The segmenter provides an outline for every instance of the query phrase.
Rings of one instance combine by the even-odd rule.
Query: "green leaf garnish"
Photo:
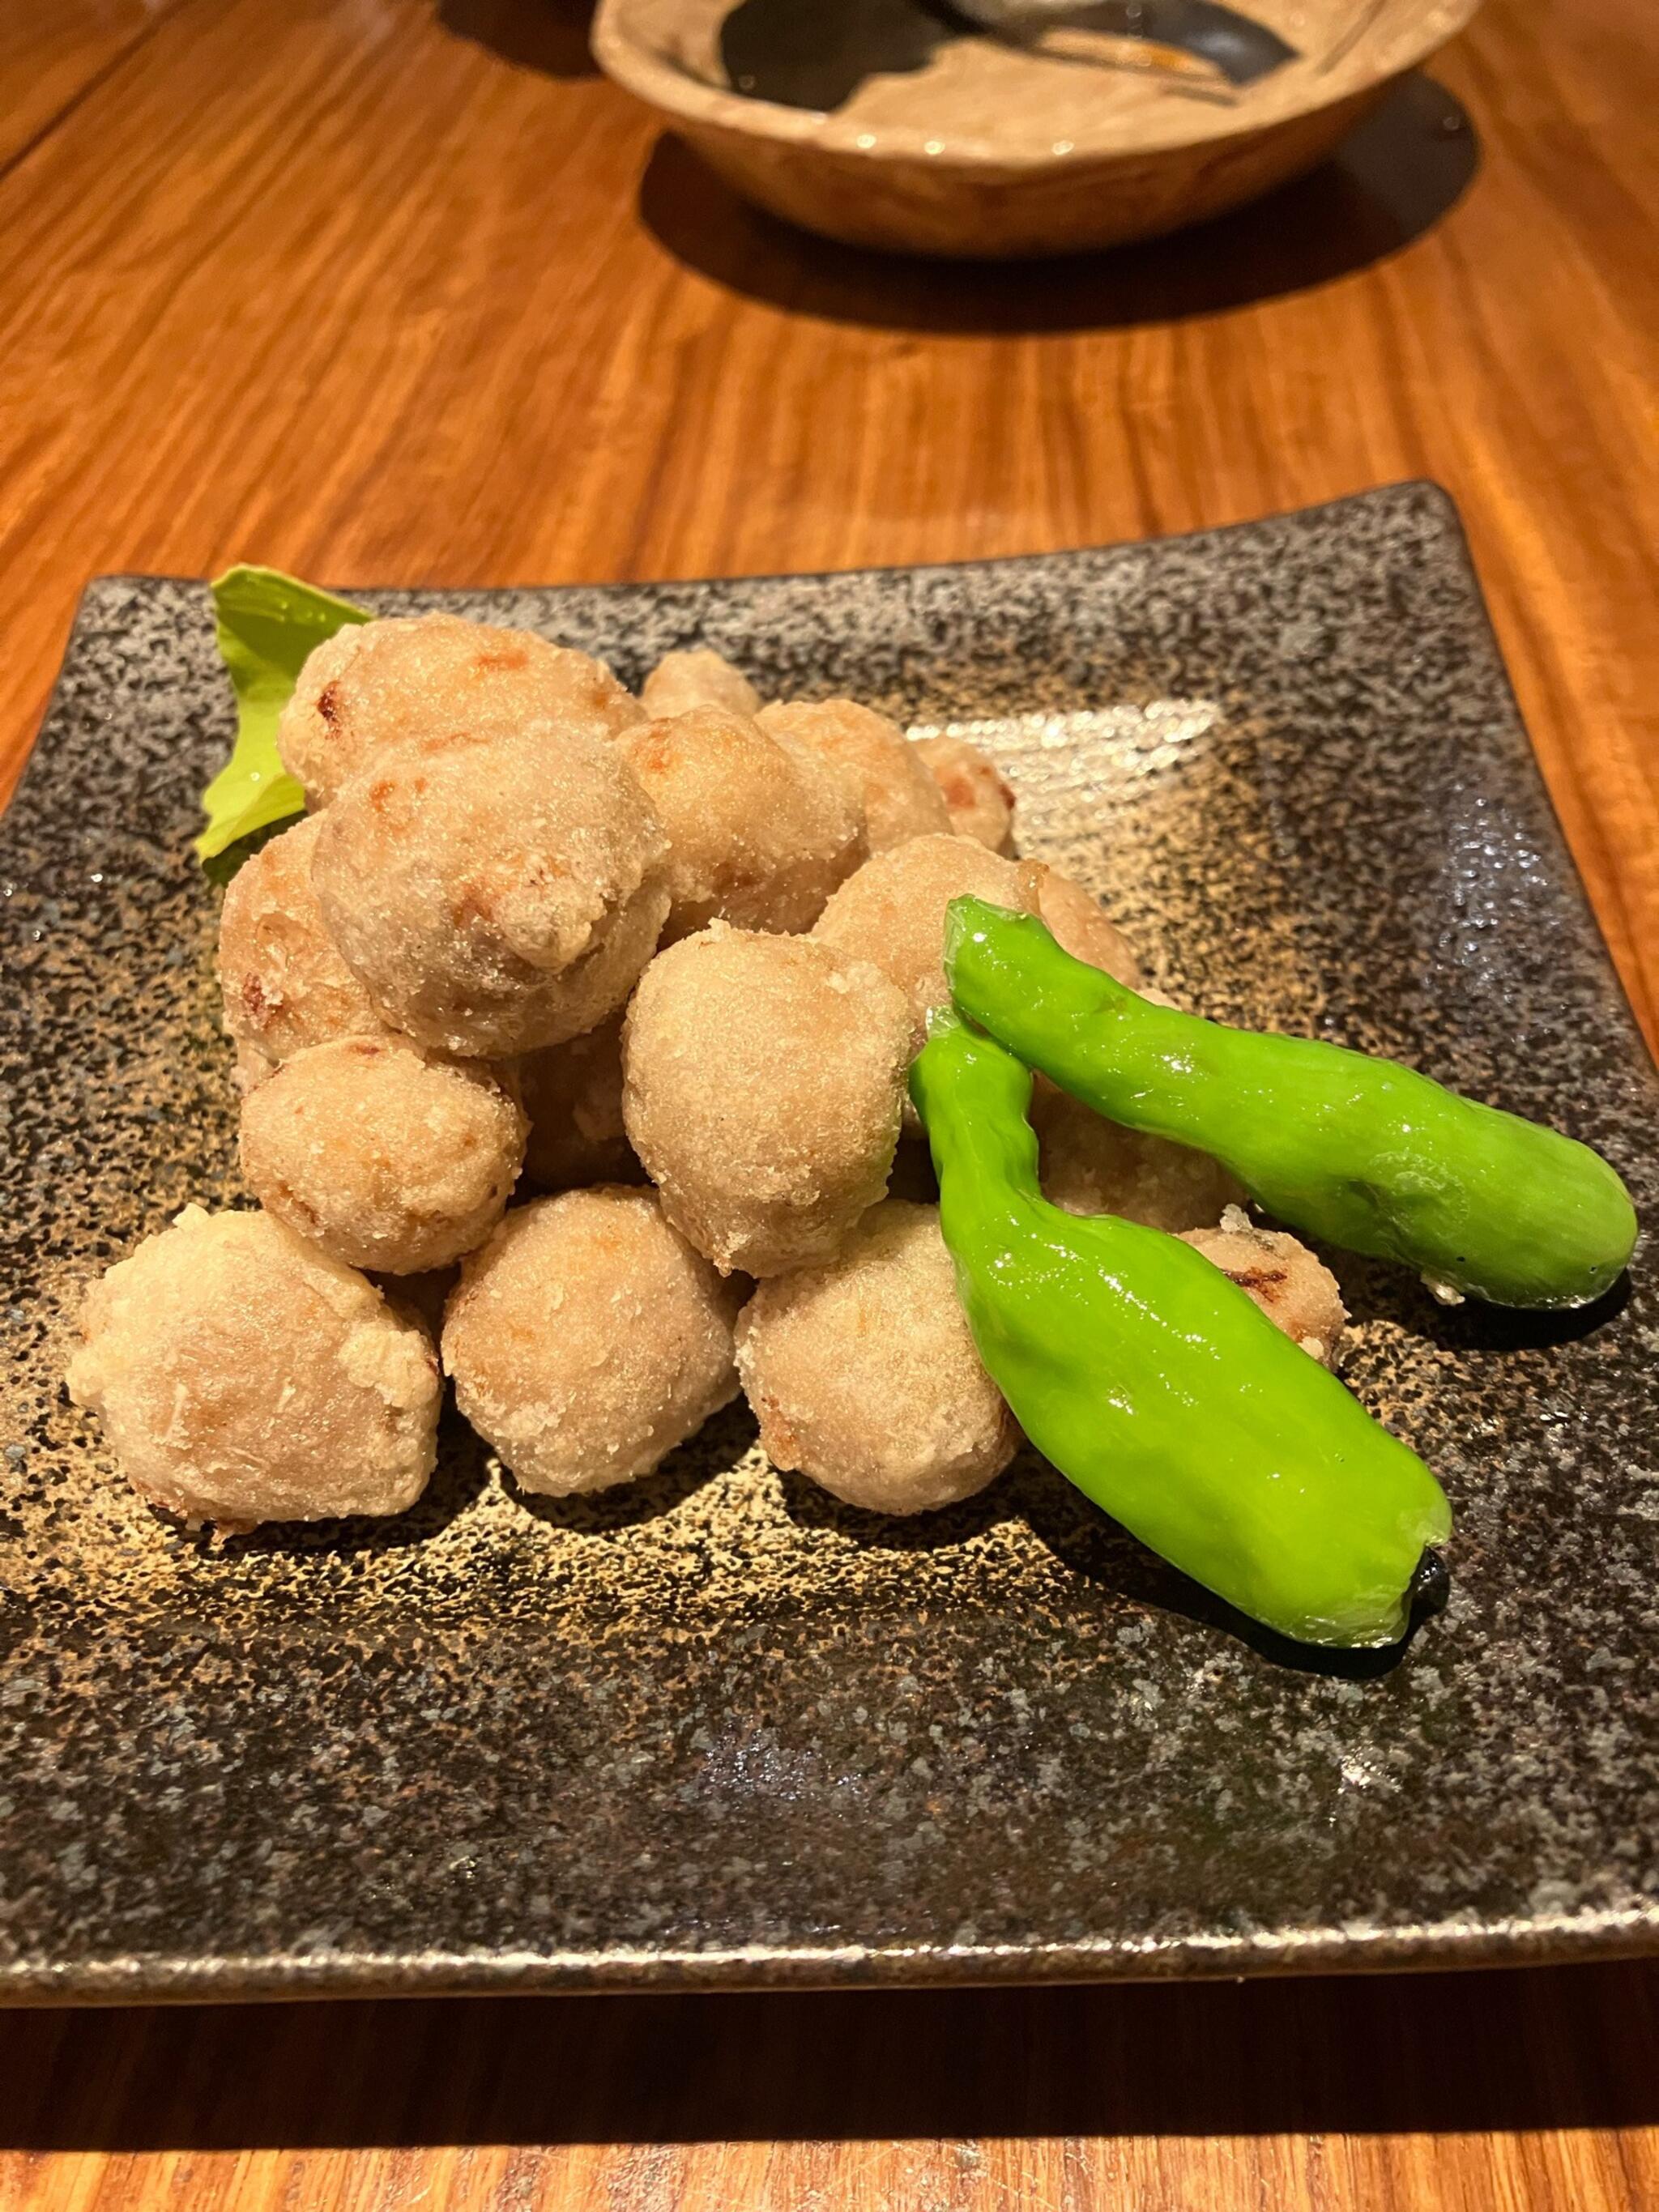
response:
[[[257,832],[304,811],[303,788],[282,767],[276,744],[278,719],[313,647],[345,626],[371,619],[364,609],[270,568],[239,564],[215,580],[211,587],[216,618],[216,641],[233,685],[238,708],[238,733],[230,758],[202,794],[208,825],[195,842],[195,852],[205,862]]]

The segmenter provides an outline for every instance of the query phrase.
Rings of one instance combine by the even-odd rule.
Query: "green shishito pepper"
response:
[[[1434,1477],[1411,1451],[1377,1424],[1333,1376],[1282,1334],[1217,1267],[1178,1238],[1110,1216],[1079,1219],[1045,1201],[1037,1185],[1037,1141],[1026,1117],[1032,1078],[1013,1054],[943,1012],[911,1069],[910,1091],[927,1128],[940,1188],[940,1221],[978,1352],[1032,1443],[1076,1486],[1157,1553],[1253,1618],[1297,1641],[1347,1648],[1386,1645],[1403,1635],[1423,1551],[1449,1534],[1450,1510]]]
[[[1613,1169],[1589,1147],[1510,1114],[1460,1097],[1407,1067],[1326,1042],[1237,1030],[1154,1004],[1063,951],[1039,921],[966,896],[949,908],[946,966],[956,1004],[975,1024],[1110,1121],[1209,1152],[1221,1160],[1266,1210],[1291,1225],[1357,1252],[1401,1262],[1420,1272],[1433,1287],[1510,1307],[1570,1308],[1594,1301],[1617,1280],[1631,1255],[1638,1226],[1627,1191]]]

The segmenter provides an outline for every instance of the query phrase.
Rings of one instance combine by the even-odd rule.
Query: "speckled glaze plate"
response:
[[[120,578],[89,588],[33,764],[0,833],[6,1360],[0,1414],[0,1995],[16,1999],[1224,1974],[1611,1954],[1659,1940],[1659,1717],[1653,1701],[1659,1389],[1650,1260],[1600,1310],[1565,1322],[1438,1308],[1404,1275],[1337,1257],[1355,1323],[1348,1380],[1436,1466],[1458,1512],[1450,1601],[1404,1654],[1317,1672],[1255,1638],[1029,1457],[968,1506],[904,1526],[848,1512],[762,1462],[741,1407],[620,1500],[528,1509],[457,1425],[427,1501],[399,1522],[267,1531],[214,1548],[143,1508],[58,1382],[80,1285],[189,1200],[235,1200],[233,1102],[210,969],[216,900],[189,853],[198,787],[223,755],[231,720],[199,584]],[[905,718],[982,734],[1018,787],[1024,842],[1103,890],[1164,984],[1205,1012],[1378,1048],[1600,1145],[1655,1218],[1656,1086],[1535,775],[1449,502],[1420,484],[1185,541],[957,568],[620,588],[363,594],[383,611],[438,604],[593,648],[635,680],[665,649],[705,639],[776,694],[850,692]]]

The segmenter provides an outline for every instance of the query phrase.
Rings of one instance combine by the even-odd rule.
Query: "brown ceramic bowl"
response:
[[[859,245],[943,256],[1012,258],[1097,248],[1170,231],[1235,207],[1316,164],[1401,74],[1421,64],[1470,20],[1480,0],[1249,0],[1250,35],[1283,40],[1295,55],[1240,83],[1205,58],[1146,40],[1075,30],[1052,33],[1039,52],[981,37],[945,38],[919,69],[871,72],[827,112],[732,89],[720,52],[720,32],[733,0],[601,0],[594,49],[605,72],[662,114],[734,188],[766,209],[815,232]]]

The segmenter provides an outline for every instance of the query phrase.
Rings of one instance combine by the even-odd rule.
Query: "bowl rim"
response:
[[[703,83],[677,68],[638,34],[631,18],[641,0],[600,0],[592,32],[592,52],[607,77],[666,116],[728,136],[796,145],[874,163],[904,160],[938,168],[997,174],[1051,169],[1103,158],[1128,159],[1249,138],[1376,92],[1425,61],[1467,28],[1484,0],[1436,0],[1427,22],[1401,22],[1378,62],[1366,59],[1365,22],[1343,64],[1329,70],[1310,98],[1306,78],[1291,81],[1291,98],[1267,98],[1240,107],[1171,110],[1166,127],[1138,128],[1130,141],[1109,126],[1066,143],[1066,149],[992,148],[981,140],[941,141],[917,125],[887,125],[878,133],[835,115],[762,100]]]

